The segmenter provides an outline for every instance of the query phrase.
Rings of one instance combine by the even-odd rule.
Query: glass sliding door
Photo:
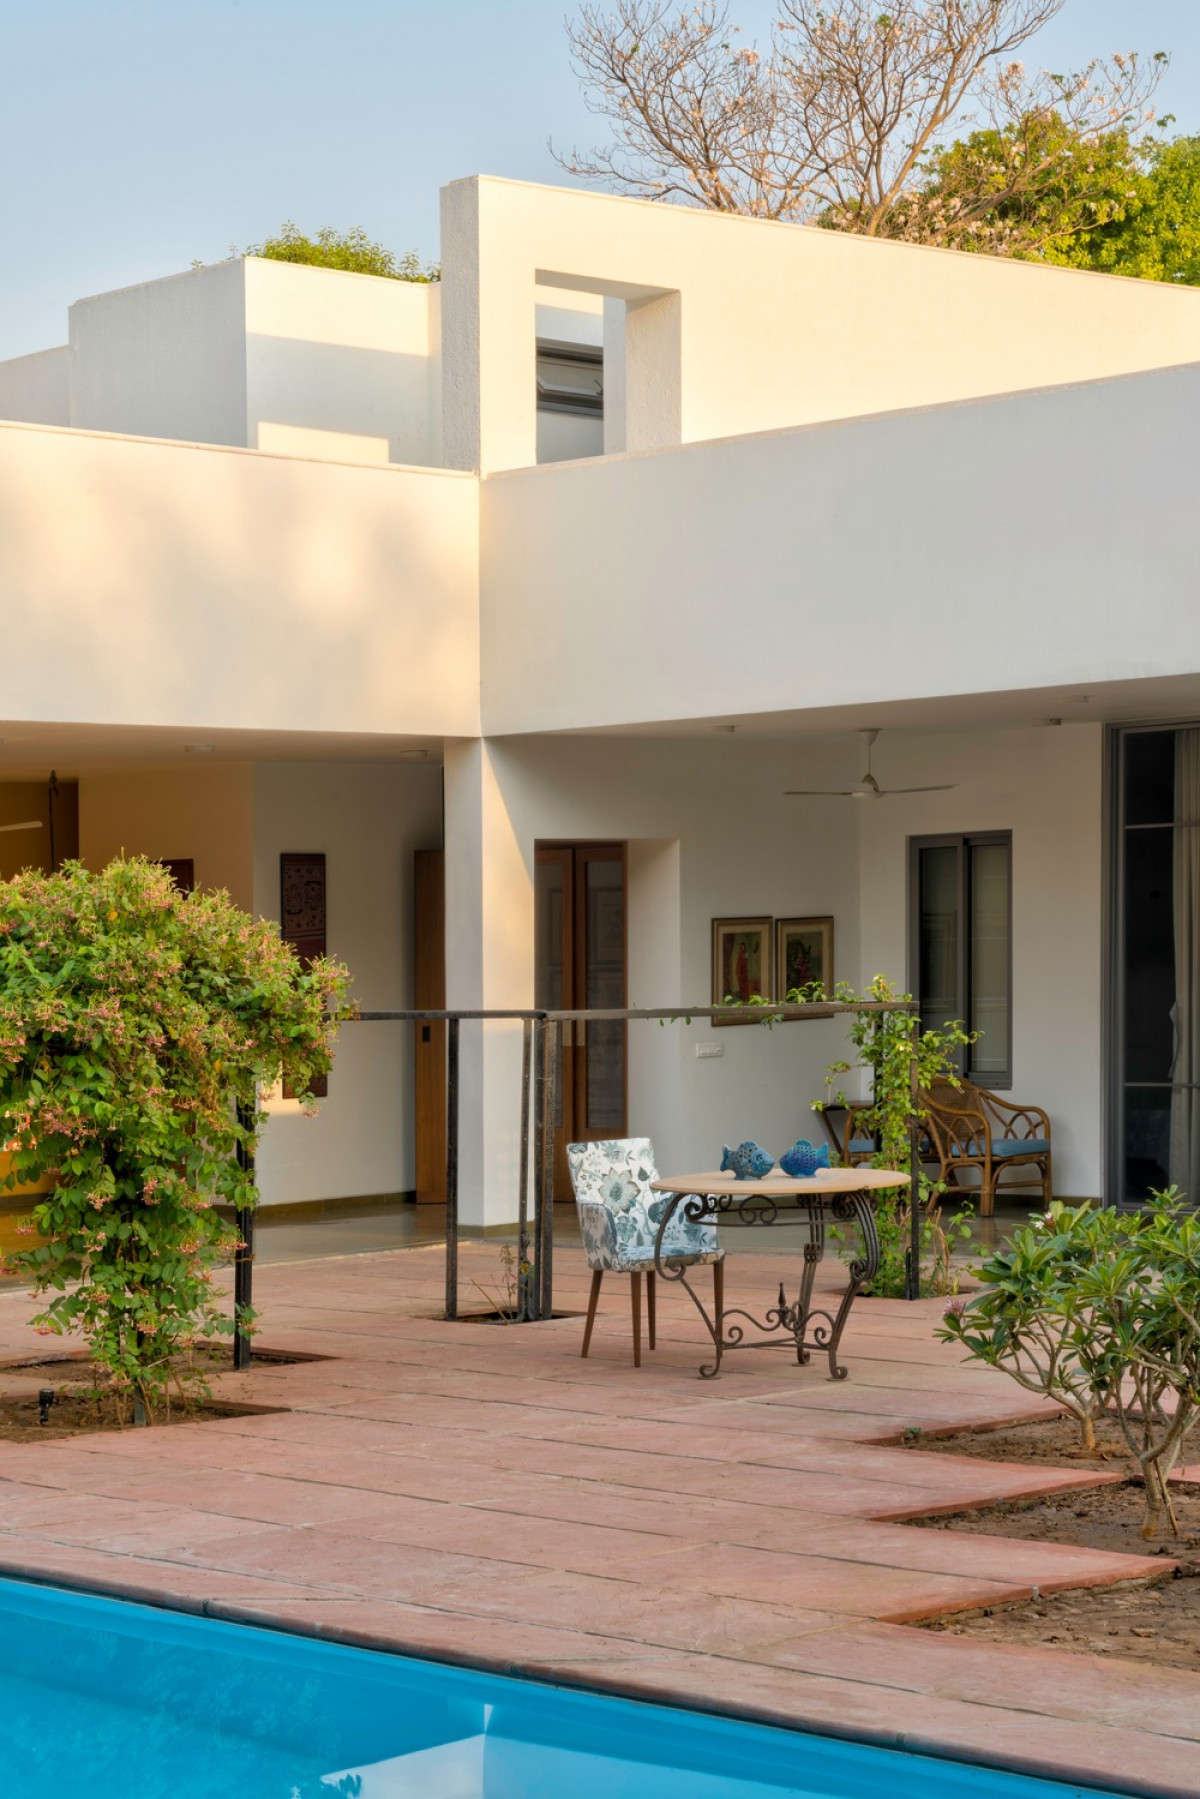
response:
[[[1144,1200],[1151,1190],[1176,1185],[1194,1202],[1200,1197],[1200,727],[1122,731],[1117,736],[1115,841],[1113,1058],[1116,1198],[1133,1204]]]

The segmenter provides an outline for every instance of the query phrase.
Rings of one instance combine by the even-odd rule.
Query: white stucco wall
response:
[[[0,419],[64,426],[70,425],[71,358],[70,346],[62,346],[0,362]]]
[[[252,859],[253,807],[251,768],[248,764],[194,766],[180,756],[181,767],[85,774],[80,778],[80,857],[96,871],[120,855],[143,855],[156,859],[192,858],[197,888],[225,888],[237,905],[248,909],[254,904]]]
[[[1013,866],[1013,1084],[1002,1097],[1041,1104],[1052,1117],[1056,1185],[1062,1196],[1097,1196],[1102,1190],[1102,1063],[1101,1014],[1104,892],[1102,816],[1103,762],[1102,726],[1066,724],[1058,728],[923,734],[889,733],[886,739],[886,785],[953,782],[950,792],[915,795],[869,804],[818,802],[827,811],[850,806],[861,826],[861,929],[863,978],[878,972],[904,972],[907,959],[908,839],[913,836],[1011,829]]]
[[[70,424],[83,429],[228,445],[246,445],[245,266],[240,258],[81,300],[70,307],[68,316],[73,364]]]
[[[626,445],[633,450],[1160,367],[1200,358],[1200,291],[901,244],[687,208],[476,177],[448,185],[442,196],[443,327],[447,461],[453,466],[491,469],[525,467],[536,461],[532,363],[538,285],[581,288],[625,301]]]
[[[413,1005],[413,852],[441,843],[441,770],[437,765],[271,763],[256,765],[253,772],[254,910],[277,921],[280,916],[280,855],[285,852],[323,852],[327,856],[327,953],[345,962],[353,974],[355,999],[363,1010],[395,1010]],[[319,1102],[316,1118],[305,1118],[297,1102],[270,1097],[258,1169],[263,1204],[412,1192],[414,1187],[412,1026],[356,1022],[341,1030],[327,1098]]]
[[[1084,684],[1200,670],[1200,611],[1195,602],[1194,495],[1200,480],[1200,366],[639,455],[501,473],[481,484],[483,723],[489,733],[715,717],[849,705],[862,709],[876,701]]]
[[[784,797],[787,786],[831,783],[842,771],[846,744],[831,740],[781,745],[724,737],[703,741],[562,738],[488,743],[482,775],[475,746],[447,757],[447,883],[449,1004],[520,1008],[534,1003],[533,850],[538,839],[629,842],[629,998],[633,1005],[710,1004],[711,919],[716,916],[835,916],[836,976],[856,981],[859,974],[858,825],[854,810]],[[630,1025],[629,1129],[653,1136],[661,1166],[716,1166],[722,1143],[752,1136],[779,1154],[800,1134],[821,1137],[808,1103],[824,1093],[823,1069],[845,1050],[840,1027],[829,1023],[717,1028],[694,1025]],[[481,1058],[476,1036],[464,1035],[462,1208],[468,1223],[498,1223],[516,1216],[515,1156],[519,1101],[519,1033],[497,1026]],[[721,1045],[720,1059],[696,1059],[701,1040]]]
[[[477,486],[452,473],[326,465],[282,457],[0,424],[0,718],[398,733],[472,732],[478,728]]]
[[[348,461],[389,462],[425,467],[434,464],[441,419],[435,420],[431,333],[439,292],[437,284],[412,283],[249,257],[245,262],[246,443],[251,447]]]

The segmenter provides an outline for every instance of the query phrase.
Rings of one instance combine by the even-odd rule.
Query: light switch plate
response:
[[[695,1044],[695,1054],[697,1059],[707,1059],[723,1057],[724,1053],[724,1047],[723,1043],[699,1042]]]

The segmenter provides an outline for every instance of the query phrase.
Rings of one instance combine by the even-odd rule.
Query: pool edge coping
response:
[[[1124,1777],[1121,1788],[1098,1784],[1092,1775],[1065,1764],[1016,1755],[982,1754],[920,1733],[867,1727],[842,1729],[830,1721],[743,1703],[719,1704],[690,1690],[682,1692],[667,1685],[651,1690],[611,1675],[585,1678],[564,1671],[556,1665],[481,1653],[452,1653],[413,1640],[342,1628],[326,1628],[238,1603],[167,1591],[85,1574],[59,1574],[48,1568],[0,1560],[0,1579],[89,1595],[379,1654],[390,1655],[638,1703],[654,1705],[912,1755],[1080,1788],[1097,1799],[1181,1799],[1179,1786]],[[1200,1747],[1188,1739],[1145,1732],[1196,1750]],[[1041,1713],[1032,1715],[1067,1724],[1072,1721]]]

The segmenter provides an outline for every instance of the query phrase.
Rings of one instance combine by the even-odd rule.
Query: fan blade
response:
[[[853,797],[853,790],[785,790],[784,797]]]
[[[957,784],[953,783],[936,785],[887,789],[881,789],[881,796],[923,793],[952,790]]]
[[[3,825],[0,825],[0,832],[12,832],[42,828],[43,821],[35,820]]]

